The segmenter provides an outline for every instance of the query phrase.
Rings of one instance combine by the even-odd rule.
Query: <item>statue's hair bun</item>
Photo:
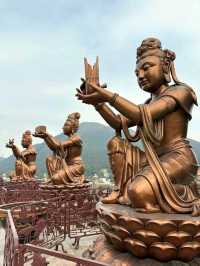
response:
[[[32,135],[30,130],[26,130],[24,133],[24,135]]]
[[[75,114],[75,118],[78,119],[80,119],[80,113],[76,112]]]

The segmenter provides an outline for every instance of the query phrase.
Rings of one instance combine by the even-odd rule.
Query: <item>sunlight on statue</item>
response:
[[[35,130],[34,136],[44,139],[45,142],[49,148],[53,151],[53,155],[48,157],[46,160],[46,165],[48,173],[50,180],[50,182],[56,185],[66,185],[70,183],[83,183],[85,180],[84,174],[85,168],[83,162],[81,158],[82,146],[82,142],[80,136],[76,133],[79,127],[80,114],[76,112],[69,115],[64,124],[63,129],[63,133],[69,137],[65,141],[61,141],[57,139],[48,133],[45,126],[38,126]]]
[[[197,103],[196,95],[192,88],[184,83],[180,82],[177,78],[174,65],[175,53],[166,49],[162,49],[160,40],[154,38],[148,38],[143,41],[141,45],[137,50],[137,59],[135,71],[140,88],[150,94],[150,98],[143,104],[138,105],[114,93],[95,83],[82,79],[83,82],[76,95],[78,99],[87,104],[93,105],[104,119],[116,132],[116,136],[109,141],[108,146],[108,152],[115,181],[115,186],[114,190],[108,197],[103,200],[103,203],[117,203],[130,205],[139,212],[152,213],[156,212],[177,213],[190,213],[194,216],[198,216],[200,212],[199,196],[196,189],[195,178],[198,168],[196,158],[187,139],[188,122],[192,119],[191,112],[193,105]],[[143,151],[131,143],[142,139],[144,147]],[[135,135],[131,135],[128,128],[138,126]],[[116,115],[108,104],[109,104],[120,113]],[[85,85],[90,89],[91,93],[86,93]],[[121,136],[121,130],[125,135],[125,140]]]
[[[31,132],[27,130],[22,136],[21,144],[24,149],[22,152],[14,143],[14,139],[10,139],[8,143],[7,142],[6,147],[12,149],[13,155],[14,155],[16,159],[15,166],[15,171],[14,171],[10,173],[10,177],[11,181],[29,181],[34,180],[34,176],[36,172],[37,167],[36,166],[36,159],[37,153],[35,149],[32,145],[32,137]]]

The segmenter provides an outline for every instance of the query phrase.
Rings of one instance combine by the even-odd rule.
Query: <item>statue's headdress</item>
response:
[[[138,62],[142,59],[148,56],[159,56],[162,62],[164,71],[166,72],[170,71],[172,77],[174,81],[174,82],[178,84],[179,82],[176,76],[175,70],[173,62],[175,60],[176,56],[174,52],[170,50],[166,49],[163,50],[161,44],[160,40],[159,40],[155,38],[148,38],[144,40],[143,40],[140,46],[140,47],[137,48],[137,62]],[[170,83],[171,79],[167,81],[168,83],[169,81]]]
[[[69,114],[67,118],[67,121],[71,121],[70,122],[72,125],[75,132],[78,130],[79,126],[80,113],[76,112]]]
[[[22,137],[28,139],[31,144],[32,142],[32,135],[30,130],[26,130],[23,134]]]
[[[137,48],[137,61],[147,56],[153,55],[158,56],[162,59],[166,59],[165,58],[171,61],[174,61],[176,57],[175,53],[172,51],[167,49],[163,50],[161,44],[160,40],[159,40],[155,38],[148,38],[144,40],[143,40],[140,46],[140,47]]]
[[[191,87],[184,83],[178,80],[175,69],[174,62],[176,55],[174,52],[168,49],[162,49],[162,46],[160,40],[155,38],[150,37],[142,41],[141,45],[137,49],[137,63],[142,59],[148,56],[157,56],[161,58],[164,74],[165,72],[165,78],[167,83],[171,83],[171,77],[175,83],[175,84],[180,85],[186,86],[190,88],[193,95],[193,97],[196,104],[197,100],[195,93]]]

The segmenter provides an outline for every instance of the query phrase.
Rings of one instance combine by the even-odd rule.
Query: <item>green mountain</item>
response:
[[[114,130],[107,126],[103,125],[99,123],[89,122],[85,122],[80,124],[80,128],[78,133],[79,133],[82,139],[83,143],[83,152],[82,156],[86,166],[86,175],[88,176],[98,172],[104,168],[109,168],[109,166],[106,146],[109,139],[115,134]],[[47,156],[51,154],[51,152],[45,144],[41,143],[42,144],[36,144],[35,146],[38,153],[37,160],[37,164],[38,168],[37,172],[37,176],[43,176],[44,173],[46,173],[46,169],[45,160]],[[0,160],[0,173],[9,173],[13,168],[14,170],[15,160],[13,156],[9,156],[11,157],[5,158]],[[193,148],[197,156],[198,161],[200,161],[200,142],[194,140],[190,140]],[[58,139],[63,140],[67,137],[62,134],[56,136]]]

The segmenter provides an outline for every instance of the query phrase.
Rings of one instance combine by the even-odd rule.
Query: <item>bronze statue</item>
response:
[[[36,163],[36,159],[37,153],[35,149],[32,144],[32,137],[31,132],[27,130],[23,133],[22,138],[21,144],[24,149],[23,151],[20,151],[18,147],[14,144],[14,139],[10,139],[8,143],[6,145],[7,148],[11,148],[16,159],[15,167],[15,171],[11,172],[10,177],[11,181],[29,181],[34,180],[34,176],[36,172],[37,168]]]
[[[71,114],[70,114],[64,124],[63,129],[63,133],[69,138],[62,142],[58,140],[47,132],[45,126],[38,126],[35,131],[34,136],[42,138],[50,149],[53,151],[53,155],[48,157],[46,161],[46,165],[49,177],[51,182],[56,185],[65,185],[71,183],[83,183],[85,179],[84,174],[85,167],[81,158],[82,146],[82,142],[80,136],[76,134],[79,127],[79,122],[80,114],[76,112]]]
[[[194,104],[197,104],[196,96],[192,88],[177,79],[174,65],[175,53],[169,50],[162,50],[160,40],[153,38],[149,38],[143,41],[137,52],[136,74],[139,86],[145,91],[150,93],[150,98],[143,104],[138,105],[102,87],[96,82],[83,81],[81,88],[77,93],[78,98],[85,103],[94,105],[96,109],[110,126],[116,130],[117,136],[110,141],[109,145],[110,153],[116,153],[115,157],[120,156],[121,152],[121,170],[123,167],[123,174],[120,170],[115,173],[116,186],[115,190],[103,203],[131,203],[134,208],[141,212],[146,212],[189,213],[195,215],[199,215],[199,202],[194,183],[194,178],[197,172],[197,162],[188,140],[186,140],[187,134],[188,123],[191,118],[191,110]],[[145,152],[130,144],[130,142],[139,140],[143,141]],[[136,136],[132,136],[127,129],[133,126],[137,126]],[[121,114],[117,115],[108,107],[107,102]],[[118,133],[123,130],[127,140],[122,140]],[[85,85],[91,88],[92,93],[85,93]],[[169,85],[172,77],[174,84]],[[112,160],[117,159],[112,156]]]
[[[87,104],[92,104],[108,124],[115,129],[116,134],[108,143],[108,152],[115,181],[115,189],[108,197],[97,204],[97,209],[100,219],[101,227],[107,241],[115,247],[116,251],[103,240],[99,240],[90,252],[90,256],[110,265],[134,266],[140,263],[135,257],[145,258],[150,257],[162,261],[167,261],[175,259],[189,261],[200,254],[200,202],[195,180],[198,170],[197,161],[187,138],[188,123],[192,117],[191,113],[193,105],[197,104],[197,99],[195,93],[191,87],[177,79],[174,63],[175,53],[167,49],[162,49],[160,40],[154,38],[149,38],[144,40],[137,50],[137,59],[135,71],[140,88],[150,94],[150,98],[143,104],[138,105],[112,92],[100,85],[97,71],[99,67],[86,67],[86,78],[82,80],[82,84],[76,95],[78,99]],[[142,139],[144,151],[131,143]],[[129,127],[138,126],[134,135],[129,132]],[[132,256],[121,254],[120,251],[128,251]],[[109,105],[110,105],[120,113],[118,115],[113,112]],[[143,264],[145,265],[154,264],[152,260]],[[125,139],[121,137],[121,131],[124,131]],[[85,60],[85,65],[89,64]]]

